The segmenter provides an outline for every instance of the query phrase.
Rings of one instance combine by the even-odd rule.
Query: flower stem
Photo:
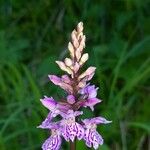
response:
[[[76,139],[74,142],[70,141],[70,150],[76,150]]]

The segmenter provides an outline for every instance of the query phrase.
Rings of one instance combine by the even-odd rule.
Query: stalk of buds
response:
[[[83,54],[83,50],[85,47],[85,35],[83,35],[83,24],[81,21],[77,26],[76,30],[73,30],[71,37],[71,42],[69,42],[68,47],[70,54],[70,58],[67,58],[63,61],[56,61],[61,70],[65,71],[69,75],[62,75],[60,78],[55,75],[49,75],[49,78],[54,84],[59,86],[66,91],[67,95],[64,101],[56,101],[51,97],[45,96],[41,101],[44,106],[49,110],[49,114],[39,127],[40,128],[47,129],[51,131],[50,137],[46,140],[42,146],[42,150],[59,150],[61,146],[62,140],[62,136],[68,143],[69,141],[74,144],[76,139],[81,140],[83,139],[88,147],[92,147],[97,150],[99,146],[103,144],[103,139],[99,133],[96,130],[98,124],[107,124],[112,122],[102,117],[89,118],[83,120],[78,117],[83,114],[82,107],[89,107],[93,111],[96,104],[102,101],[96,97],[98,88],[88,83],[92,78],[95,72],[96,67],[90,67],[84,72],[80,74],[80,70],[83,65],[88,59],[88,53]],[[60,120],[54,123],[54,118],[58,116],[62,116]],[[75,146],[71,146],[71,149],[75,149]]]

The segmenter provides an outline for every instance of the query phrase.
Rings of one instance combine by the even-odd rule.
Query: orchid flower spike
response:
[[[70,58],[65,58],[64,61],[56,61],[60,69],[67,73],[60,77],[53,75],[48,75],[50,81],[57,86],[63,89],[67,94],[65,98],[64,97],[57,101],[51,97],[44,96],[44,98],[40,100],[43,106],[47,108],[49,112],[47,118],[37,127],[39,128],[46,129],[50,131],[50,135],[48,139],[44,143],[42,146],[42,150],[57,150],[61,149],[61,144],[63,139],[66,141],[71,143],[70,150],[75,144],[75,140],[84,140],[87,147],[93,147],[94,149],[98,149],[98,147],[104,143],[102,136],[98,133],[97,128],[97,124],[108,124],[112,122],[102,117],[89,118],[82,120],[80,116],[85,114],[82,110],[82,107],[89,108],[93,111],[96,104],[100,103],[101,101],[97,96],[98,88],[94,85],[90,85],[89,81],[91,80],[95,73],[96,68],[92,66],[85,71],[81,73],[81,68],[86,62],[89,58],[88,53],[84,53],[83,51],[85,47],[85,42],[86,38],[83,32],[83,24],[81,21],[71,33],[71,40],[68,44],[68,48],[70,56]]]

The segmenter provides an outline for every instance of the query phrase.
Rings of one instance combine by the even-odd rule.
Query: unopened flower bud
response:
[[[67,66],[71,66],[72,64],[72,60],[69,58],[65,58],[65,63]]]
[[[78,71],[80,67],[79,62],[78,64],[77,61],[73,67],[75,73],[77,73],[77,71]]]
[[[56,85],[59,85],[61,82],[61,78],[60,78],[55,75],[48,75],[49,79]]]
[[[79,81],[78,87],[81,88],[85,87],[86,86],[86,82],[81,81],[80,83]]]
[[[73,46],[71,42],[68,43],[68,48],[70,52],[71,57],[75,58],[74,57],[74,50]]]
[[[79,43],[77,39],[75,39],[74,41],[73,39],[73,44],[75,48],[78,48],[79,47]]]
[[[85,47],[85,42],[86,38],[84,34],[80,43],[80,44],[84,49]]]
[[[77,36],[78,41],[79,40],[82,39],[83,35],[83,32],[80,32]]]
[[[72,70],[66,66],[63,62],[59,61],[56,61],[56,62],[60,68],[61,69],[64,71],[65,71],[69,74],[72,74]]]
[[[81,58],[80,63],[79,61],[80,65],[81,65],[85,63],[88,59],[89,57],[88,53],[87,53],[83,54],[83,56]]]
[[[81,52],[79,48],[77,49],[75,54],[76,54],[77,61],[79,61],[81,57]]]
[[[79,33],[83,31],[83,22],[79,22],[81,23],[78,23],[77,28],[77,30]]]
[[[79,76],[79,79],[81,79],[87,76],[93,75],[94,73],[96,68],[94,67],[89,67],[86,71]]]
[[[71,34],[72,41],[73,40],[75,40],[77,35],[77,34],[76,30],[73,30]]]
[[[71,104],[74,104],[75,102],[75,97],[72,95],[68,95],[67,98],[67,102]]]
[[[61,77],[63,82],[69,84],[71,84],[71,81],[68,75],[62,75],[62,77]]]

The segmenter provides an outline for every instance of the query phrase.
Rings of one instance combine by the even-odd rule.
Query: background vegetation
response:
[[[46,131],[35,128],[46,117],[47,111],[41,104],[39,100],[44,95],[53,96],[58,100],[62,92],[60,89],[50,83],[47,76],[49,74],[62,74],[55,63],[55,60],[62,59],[67,55],[67,44],[70,38],[70,33],[79,21],[83,21],[87,38],[85,51],[89,53],[90,58],[86,66],[95,65],[97,68],[96,74],[94,78],[93,83],[100,87],[98,95],[104,102],[96,106],[96,111],[94,115],[99,115],[104,116],[108,119],[113,121],[111,125],[97,127],[99,131],[105,140],[105,144],[99,149],[104,150],[145,150],[150,149],[150,77],[150,6],[149,0],[104,0],[94,1],[86,0],[82,1],[76,0],[72,1],[66,0],[59,1],[51,0],[32,0],[28,1],[24,0],[0,0],[0,150],[36,150],[40,149],[42,143],[50,134]],[[87,149],[82,141],[77,143],[77,150]],[[92,113],[87,111],[86,115],[91,117]],[[65,143],[62,149],[68,149]]]

